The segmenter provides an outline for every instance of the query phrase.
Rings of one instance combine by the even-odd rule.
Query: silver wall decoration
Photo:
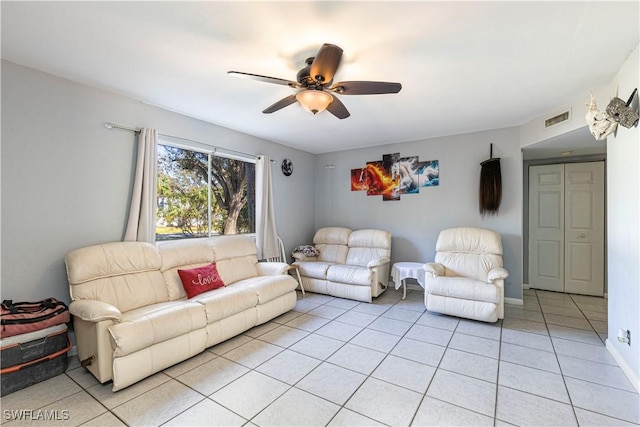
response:
[[[638,125],[640,117],[638,113],[637,88],[633,91],[627,102],[617,97],[612,99],[604,111],[597,110],[595,96],[590,91],[590,101],[586,106],[586,113],[585,118],[590,131],[596,140],[605,140],[607,136],[614,132],[619,124],[627,129]]]
[[[611,119],[627,129],[637,125],[640,118],[637,112],[637,102],[634,109],[632,107],[632,103],[637,93],[637,88],[634,90],[626,103],[622,99],[615,97],[611,100],[605,111]]]

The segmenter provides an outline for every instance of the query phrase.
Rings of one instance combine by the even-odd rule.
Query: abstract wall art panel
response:
[[[400,153],[384,154],[381,161],[373,161],[367,162],[364,168],[352,169],[350,174],[351,184],[351,191],[366,191],[368,196],[376,196],[381,195],[384,201],[399,200],[402,194],[418,194],[421,187],[431,187],[439,185],[439,160],[419,161],[418,156],[400,157]]]

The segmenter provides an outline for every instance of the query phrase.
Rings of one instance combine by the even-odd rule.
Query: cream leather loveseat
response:
[[[385,231],[370,229],[353,231],[349,228],[339,227],[325,227],[316,231],[313,242],[319,254],[317,257],[309,257],[299,253],[294,253],[295,263],[298,267],[305,290],[308,291],[367,302],[371,302],[373,297],[379,296],[388,286],[391,243],[391,234]]]
[[[116,242],[83,248],[70,252],[65,259],[72,302],[69,307],[73,315],[78,355],[81,361],[86,361],[88,370],[102,383],[112,379],[114,391],[124,388],[146,377],[193,356],[212,346],[292,309],[296,303],[296,280],[286,274],[287,263],[258,263],[254,240],[247,236],[221,236],[212,238],[184,241],[164,242],[157,245],[139,242]],[[177,271],[208,265],[216,262],[217,270],[226,287],[209,291],[188,299]]]

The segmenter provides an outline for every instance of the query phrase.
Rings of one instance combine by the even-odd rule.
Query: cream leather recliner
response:
[[[308,257],[297,252],[293,255],[306,291],[321,293],[343,298],[372,302],[372,297],[377,297],[385,290],[388,284],[391,246],[391,233],[382,230],[366,229],[353,231],[344,227],[325,227],[317,230],[314,237],[313,242],[319,253],[318,257]]]
[[[492,230],[480,228],[462,227],[442,230],[436,242],[436,253],[434,262],[424,264],[425,276],[425,302],[427,310],[455,316],[489,322],[504,318],[504,279],[508,277],[508,273],[503,267],[503,249],[500,235]]]

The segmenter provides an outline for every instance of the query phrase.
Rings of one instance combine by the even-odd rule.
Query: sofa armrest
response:
[[[390,259],[388,258],[376,258],[378,259],[374,259],[368,262],[367,267],[369,268],[373,268],[381,266],[390,262]]]
[[[434,277],[444,276],[445,274],[445,266],[439,263],[431,262],[429,263],[425,263],[423,266],[424,271],[425,269],[425,273],[430,274]]]
[[[257,267],[258,275],[263,276],[268,276],[283,275],[288,273],[289,267],[288,263],[278,262],[258,262]]]
[[[109,319],[116,321],[120,321],[122,317],[122,314],[119,309],[112,305],[101,301],[93,300],[77,300],[70,303],[69,310],[71,314],[83,320],[91,322],[98,322]]]
[[[494,268],[488,272],[488,280],[489,282],[493,282],[500,279],[506,279],[509,275],[506,269],[502,268]]]
[[[317,257],[309,257],[301,253],[293,253],[292,255],[295,260],[298,261],[309,262],[313,262],[317,260]]]

